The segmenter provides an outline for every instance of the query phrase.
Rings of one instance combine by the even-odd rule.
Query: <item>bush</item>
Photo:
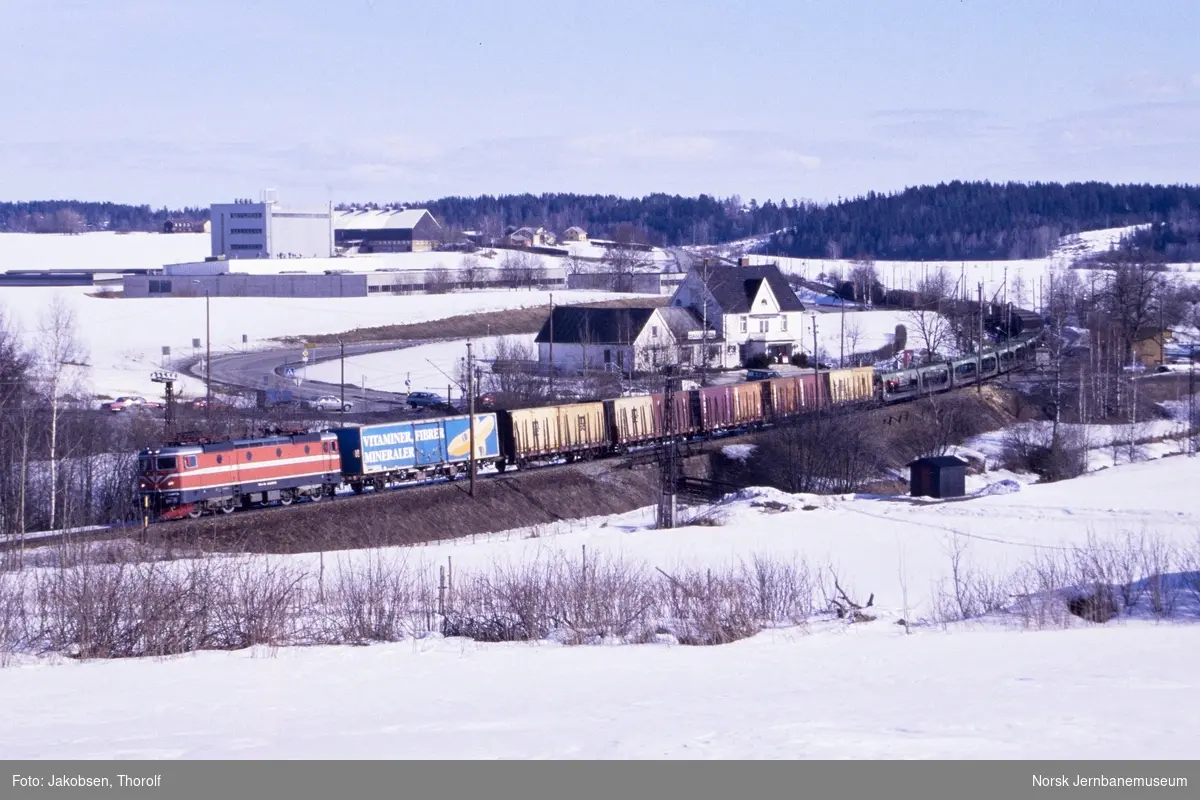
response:
[[[809,367],[809,359],[807,353],[799,353],[791,356],[790,363],[794,366],[805,368]]]
[[[1081,432],[1062,426],[1057,437],[1030,427],[1017,426],[1006,434],[1001,464],[1006,470],[1037,474],[1043,481],[1050,482],[1078,477],[1086,472],[1087,460],[1087,450]]]

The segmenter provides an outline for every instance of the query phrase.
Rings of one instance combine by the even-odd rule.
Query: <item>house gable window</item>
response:
[[[744,333],[748,332],[748,317],[742,316],[740,319],[740,332]]]
[[[780,316],[780,330],[784,332],[788,331],[788,315],[784,314]]]

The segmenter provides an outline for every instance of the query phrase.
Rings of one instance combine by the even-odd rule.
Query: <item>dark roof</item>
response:
[[[967,460],[957,456],[947,455],[942,456],[930,456],[919,458],[907,464],[908,467],[919,465],[926,465],[940,468],[949,467],[966,467],[969,463]]]
[[[656,308],[594,308],[567,306],[554,307],[552,315],[543,325],[535,340],[538,344],[551,341],[550,336],[551,321],[553,321],[554,343],[632,343],[645,326]]]
[[[678,340],[686,340],[689,332],[704,330],[703,322],[695,312],[689,308],[667,306],[659,309],[659,313],[666,325]]]
[[[754,266],[730,267],[721,266],[709,268],[706,283],[708,289],[724,313],[750,313],[751,305],[763,282],[767,282],[776,298],[782,312],[804,311],[804,307],[776,264]],[[696,269],[696,273],[704,280],[704,270]]]

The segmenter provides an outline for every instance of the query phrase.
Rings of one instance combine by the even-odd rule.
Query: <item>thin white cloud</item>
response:
[[[1181,87],[1177,81],[1150,70],[1141,69],[1126,76],[1123,81],[1123,86],[1126,91],[1136,97],[1144,99],[1163,99],[1177,96],[1181,91]]]
[[[816,156],[802,153],[789,149],[778,149],[772,155],[773,159],[784,164],[797,165],[806,170],[816,170],[820,168],[822,163],[821,159]]]
[[[717,155],[720,148],[719,142],[713,137],[701,135],[662,134],[635,130],[618,133],[600,133],[571,138],[567,142],[567,149],[579,155],[603,161],[607,159],[649,161],[701,161],[710,159]]]

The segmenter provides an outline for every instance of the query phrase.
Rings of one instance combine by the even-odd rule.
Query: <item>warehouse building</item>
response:
[[[335,245],[342,251],[361,253],[381,253],[418,252],[432,250],[443,238],[443,228],[426,209],[396,209],[386,208],[381,210],[371,209],[357,209],[335,212],[333,220]]]
[[[318,210],[283,209],[272,192],[266,191],[258,203],[246,198],[231,203],[210,205],[211,256],[229,259],[292,258],[330,258],[333,254],[333,215],[331,206]]]
[[[209,295],[215,297],[359,297],[380,294],[441,293],[462,289],[566,287],[566,269],[561,266],[549,266],[535,275],[515,275],[496,266],[480,269],[469,276],[444,267],[402,268],[394,265],[404,256],[364,256],[355,258],[301,259],[262,262],[213,258],[202,261],[166,265],[159,274],[130,274],[122,277],[123,295],[128,298],[181,297]]]

